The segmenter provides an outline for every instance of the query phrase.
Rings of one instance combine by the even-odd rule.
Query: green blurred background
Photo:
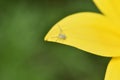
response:
[[[51,27],[57,22],[61,19],[69,15],[74,13],[86,11],[99,12],[98,10],[92,1],[93,0],[0,0],[0,80],[103,80],[104,78],[106,67],[108,63],[110,58],[108,58],[97,56],[92,54],[88,54],[88,53],[81,50],[68,46],[56,43],[45,42],[44,37]]]

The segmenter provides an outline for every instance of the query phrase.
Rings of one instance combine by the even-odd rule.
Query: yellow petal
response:
[[[102,13],[103,11],[103,15],[104,13],[105,15],[113,18],[117,18],[119,15],[118,11],[119,12],[120,12],[120,8],[119,3],[120,5],[120,0],[93,0],[98,8],[99,8]]]
[[[116,56],[120,56],[120,36],[117,30],[120,31],[120,27],[114,30],[111,27],[111,26],[115,28],[113,24],[110,24],[113,22],[109,22],[106,17],[100,14],[85,12],[87,13],[79,13],[71,15],[65,18],[52,27],[52,28],[48,33],[45,38],[45,40],[49,41],[56,42],[72,46],[92,53],[98,55],[111,57]]]
[[[106,73],[105,80],[120,80],[120,58],[113,58],[110,62],[107,69]]]

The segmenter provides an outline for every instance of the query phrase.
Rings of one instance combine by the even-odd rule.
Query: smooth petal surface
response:
[[[109,64],[106,72],[105,80],[120,80],[120,58],[112,58],[112,59]]]
[[[119,15],[120,11],[120,4],[119,6],[120,0],[93,0],[98,8],[99,8],[100,11],[103,12],[104,15],[112,18],[116,18],[120,17]]]
[[[120,36],[117,32],[116,30],[120,31],[120,28],[118,28],[114,30],[110,27],[115,25],[111,24],[113,22],[109,22],[106,17],[100,14],[92,13],[84,12],[86,13],[79,13],[71,15],[65,18],[52,27],[52,28],[48,33],[45,38],[45,40],[49,41],[56,42],[72,46],[92,53],[98,55],[112,57],[120,56]]]

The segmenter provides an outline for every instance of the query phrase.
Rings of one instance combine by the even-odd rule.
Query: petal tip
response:
[[[44,41],[48,41],[49,40],[48,37],[48,33],[47,33],[44,38]]]

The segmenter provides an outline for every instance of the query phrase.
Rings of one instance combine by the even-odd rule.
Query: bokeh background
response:
[[[110,58],[108,58],[97,56],[81,50],[68,46],[56,43],[46,42],[44,41],[44,37],[51,27],[57,22],[61,19],[71,14],[79,12],[87,11],[96,12],[100,13],[100,12],[96,7],[92,0],[0,0],[0,80],[103,80],[104,78],[106,68]]]

